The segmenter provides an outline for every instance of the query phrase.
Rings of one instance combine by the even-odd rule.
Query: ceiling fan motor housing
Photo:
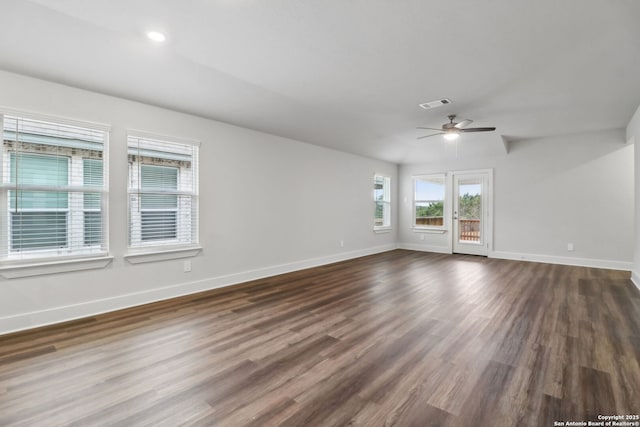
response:
[[[455,129],[455,126],[459,123],[455,123],[454,121],[456,117],[456,115],[449,115],[448,118],[450,121],[451,122],[442,125],[442,129],[445,130],[451,129]]]
[[[418,129],[422,129],[438,131],[438,133],[417,137],[421,139],[437,135],[444,135],[444,139],[452,140],[458,137],[461,133],[474,132],[482,132],[495,131],[496,127],[482,127],[468,128],[467,126],[474,121],[468,119],[458,122],[454,122],[456,115],[449,115],[448,118],[451,122],[443,124],[441,128],[439,129],[428,127],[418,127]]]

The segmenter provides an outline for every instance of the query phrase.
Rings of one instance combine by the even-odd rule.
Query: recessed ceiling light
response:
[[[149,39],[155,42],[160,43],[164,42],[166,40],[166,36],[163,33],[155,31],[150,31],[146,33],[146,34]]]

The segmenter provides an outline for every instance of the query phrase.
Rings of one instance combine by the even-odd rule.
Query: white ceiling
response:
[[[429,162],[457,154],[438,137],[418,141],[416,126],[439,127],[450,113],[475,120],[473,126],[497,126],[496,133],[462,135],[457,156],[477,156],[499,153],[503,148],[501,136],[513,140],[625,127],[640,102],[640,1],[634,0],[321,0],[125,0],[3,0],[0,16],[0,68],[181,111],[332,148],[399,163]],[[154,45],[143,36],[148,29],[162,29],[169,38],[163,46]],[[449,97],[454,104],[427,111],[420,109],[417,104],[443,97]]]

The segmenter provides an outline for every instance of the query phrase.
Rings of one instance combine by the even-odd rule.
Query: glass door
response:
[[[475,174],[456,173],[453,177],[454,192],[453,196],[453,252],[457,253],[487,256],[488,252],[487,240],[485,235],[486,231],[487,207],[486,196],[488,180],[488,175],[483,173]]]

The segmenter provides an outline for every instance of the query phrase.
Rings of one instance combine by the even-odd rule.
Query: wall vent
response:
[[[439,99],[437,100],[419,104],[420,107],[424,109],[428,109],[435,108],[440,106],[447,105],[452,103],[450,99],[444,98],[443,99]]]

